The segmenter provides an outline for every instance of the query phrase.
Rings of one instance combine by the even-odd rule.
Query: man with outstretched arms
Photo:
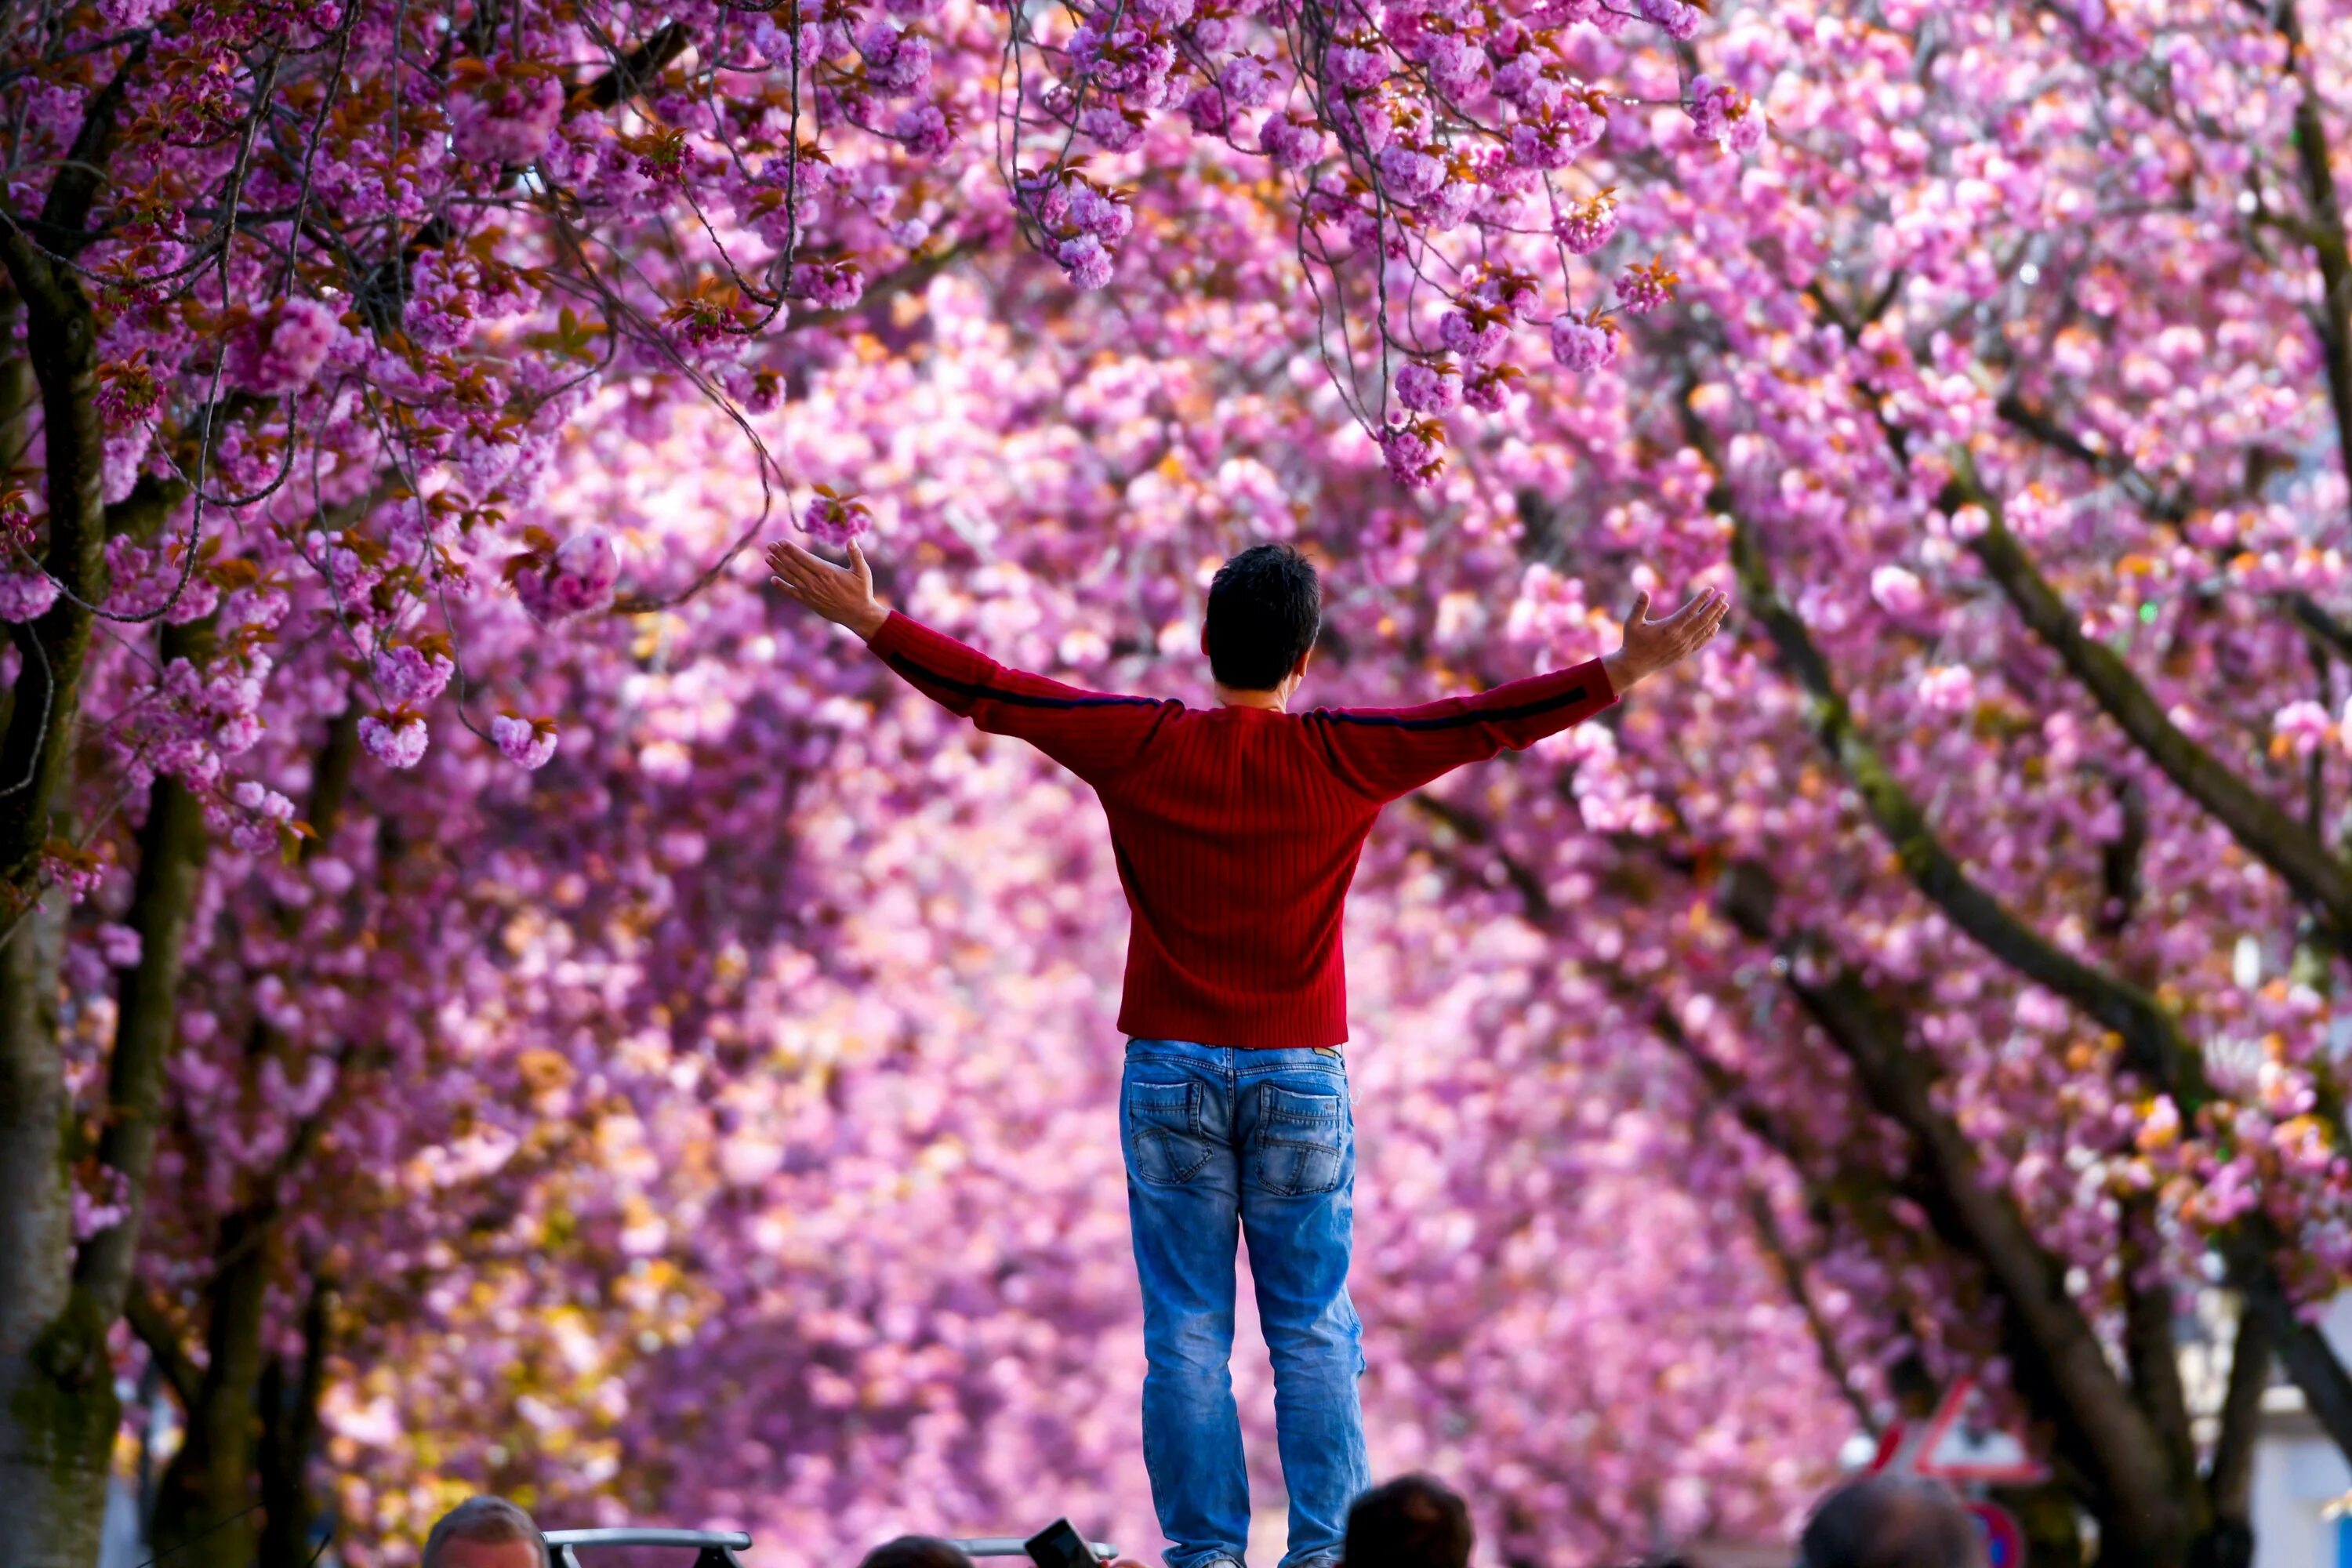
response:
[[[1288,545],[1256,545],[1227,561],[1210,587],[1202,646],[1214,677],[1215,707],[1083,690],[1016,669],[877,604],[865,558],[853,543],[846,569],[781,542],[766,557],[782,592],[858,635],[902,679],[983,731],[1023,738],[1094,787],[1104,807],[1132,921],[1118,1027],[1129,1037],[1120,1104],[1133,1238],[1145,1311],[1144,1452],[1171,1568],[1241,1564],[1251,1513],[1230,1371],[1237,1236],[1245,1235],[1276,1382],[1277,1439],[1291,1511],[1286,1568],[1321,1568],[1339,1559],[1349,1503],[1370,1485],[1358,1397],[1360,1325],[1348,1296],[1355,1155],[1342,1047],[1347,1037],[1341,912],[1361,848],[1382,806],[1455,767],[1529,744],[1610,708],[1637,681],[1689,656],[1718,629],[1728,602],[1713,589],[1657,621],[1639,596],[1620,648],[1604,658],[1465,696],[1401,709],[1288,710],[1308,667],[1320,617],[1316,571]]]

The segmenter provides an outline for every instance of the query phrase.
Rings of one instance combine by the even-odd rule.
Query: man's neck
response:
[[[1216,682],[1213,688],[1215,696],[1221,706],[1254,708],[1279,712],[1286,711],[1286,686],[1270,689],[1252,689],[1230,688]]]

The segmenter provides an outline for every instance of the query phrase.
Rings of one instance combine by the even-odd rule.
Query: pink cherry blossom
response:
[[[1926,594],[1917,576],[1903,566],[1889,563],[1874,568],[1870,580],[1870,595],[1889,615],[1901,618],[1916,615],[1927,603]]]
[[[40,570],[14,566],[0,570],[0,621],[26,622],[39,619],[55,604],[59,590],[55,580]]]
[[[414,707],[428,703],[443,691],[454,672],[454,662],[445,655],[425,652],[410,644],[399,644],[379,648],[374,657],[374,678],[387,702],[395,707]]]
[[[1407,409],[1424,414],[1443,414],[1452,409],[1461,401],[1462,377],[1458,369],[1450,365],[1416,362],[1399,368],[1395,382],[1399,400]]]
[[[506,715],[497,715],[491,721],[492,736],[500,750],[509,759],[526,770],[537,770],[551,759],[557,748],[558,735],[551,723],[520,719]]]
[[[487,77],[473,90],[455,97],[450,114],[452,148],[458,158],[495,164],[524,164],[539,157],[554,132],[565,100],[562,83],[552,72],[514,71]]]
[[[262,316],[231,340],[224,368],[224,378],[239,389],[263,396],[277,396],[304,389],[315,379],[341,331],[336,312],[324,302],[296,295],[280,302],[275,310]]]
[[[599,529],[586,529],[564,541],[544,563],[525,568],[513,580],[522,605],[535,619],[551,623],[600,609],[611,602],[618,576],[618,562],[608,535]]]
[[[1569,315],[1555,319],[1549,328],[1550,349],[1554,361],[1571,374],[1585,374],[1612,363],[1615,356],[1617,332],[1604,318],[1586,320]]]
[[[359,734],[370,754],[386,766],[396,769],[414,768],[424,757],[430,739],[425,721],[419,716],[386,719],[370,714],[359,721]]]

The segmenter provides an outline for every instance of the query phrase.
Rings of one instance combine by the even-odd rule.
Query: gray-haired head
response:
[[[1986,1568],[1982,1533],[1958,1497],[1948,1487],[1927,1479],[1875,1475],[1841,1486],[1815,1507],[1801,1539],[1801,1568]]]
[[[444,1568],[443,1558],[448,1542],[458,1541],[491,1545],[520,1541],[529,1542],[539,1568],[548,1568],[549,1559],[544,1541],[530,1514],[512,1502],[492,1496],[475,1496],[460,1503],[435,1523],[425,1545],[421,1568]]]

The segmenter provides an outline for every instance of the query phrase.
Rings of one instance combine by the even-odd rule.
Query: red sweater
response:
[[[1093,693],[1008,668],[896,612],[871,639],[871,648],[915,687],[983,731],[1024,738],[1094,787],[1105,810],[1132,921],[1119,1026],[1128,1036],[1255,1048],[1331,1047],[1347,1040],[1341,911],[1363,845],[1382,805],[1455,767],[1530,743],[1610,708],[1617,698],[1600,661],[1502,685],[1479,694],[1398,710],[1318,710],[1300,715],[1240,706],[1192,710],[1179,701]]]

